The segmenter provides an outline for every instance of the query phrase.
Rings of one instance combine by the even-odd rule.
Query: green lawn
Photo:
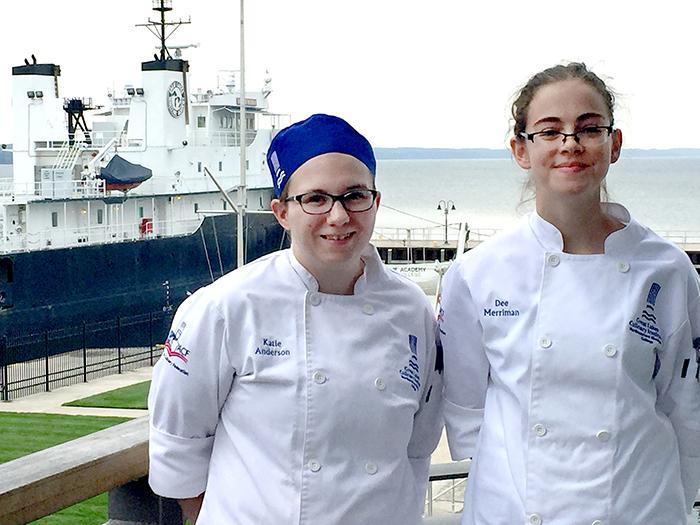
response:
[[[129,418],[77,416],[31,413],[0,413],[0,429],[2,429],[2,440],[0,440],[0,463],[8,461],[82,436],[129,420]],[[107,521],[107,494],[102,494],[34,522],[34,524],[49,525],[99,525]]]
[[[148,393],[150,385],[150,380],[137,384],[113,390],[67,403],[64,404],[67,406],[92,407],[130,409],[146,409]]]

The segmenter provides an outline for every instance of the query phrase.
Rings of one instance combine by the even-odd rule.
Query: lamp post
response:
[[[448,217],[449,211],[455,211],[456,209],[453,200],[440,200],[438,204],[437,210],[444,210],[444,244],[447,245],[448,243]]]

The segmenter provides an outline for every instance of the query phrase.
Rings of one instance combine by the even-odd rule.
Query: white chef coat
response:
[[[684,252],[630,218],[624,207],[607,203],[606,210],[626,225],[606,238],[604,254],[582,255],[564,253],[561,232],[534,212],[523,220],[517,229],[486,242],[461,257],[445,274],[439,326],[445,355],[445,421],[453,459],[474,456],[466,493],[463,525],[683,525],[700,482],[700,390],[696,351],[700,345],[700,294],[697,275]]]
[[[436,369],[435,316],[424,293],[413,283],[383,266],[373,246],[362,255],[366,268],[354,287],[354,296],[319,293],[316,279],[286,250],[272,254],[228,274],[187,299],[176,313],[164,354],[155,367],[150,394],[150,483],[155,493],[172,498],[192,497],[206,491],[198,525],[357,524],[405,525],[418,523],[422,512],[430,457],[440,437],[442,372]]]

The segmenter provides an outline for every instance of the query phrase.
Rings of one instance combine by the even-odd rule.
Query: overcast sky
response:
[[[627,148],[700,147],[698,98],[700,82],[700,2],[696,0],[635,1],[607,0],[564,1],[560,0],[246,0],[247,90],[260,89],[266,70],[271,72],[273,91],[270,109],[298,120],[318,111],[344,116],[378,147],[504,147],[507,141],[509,100],[516,89],[538,70],[563,61],[582,60],[608,80],[620,95],[616,119],[623,131]],[[153,15],[150,0],[71,0],[67,3],[51,0],[13,1],[0,6],[0,142],[9,142],[11,68],[34,52],[38,60],[61,65],[61,95],[104,98],[108,89],[140,84],[140,63],[152,57],[157,41],[146,29],[133,27]],[[200,45],[184,52],[191,65],[191,87],[215,87],[218,70],[239,67],[239,1],[173,0],[174,18],[191,16],[192,25],[180,27],[168,43]]]

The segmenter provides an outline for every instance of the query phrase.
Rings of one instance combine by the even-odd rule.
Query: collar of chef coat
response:
[[[624,224],[623,228],[612,233],[606,238],[604,248],[606,254],[628,254],[642,238],[644,228],[631,217],[627,209],[618,203],[602,203],[604,212],[612,216]],[[529,227],[538,241],[546,251],[563,252],[563,236],[556,226],[547,221],[535,211],[528,216]]]
[[[381,270],[381,261],[375,247],[371,244],[362,252],[361,259],[364,264],[364,269],[362,274],[357,280],[354,286],[353,296],[361,294],[379,277]],[[319,292],[319,285],[316,279],[298,260],[294,255],[292,249],[287,250],[290,264],[293,269],[309,292]]]

